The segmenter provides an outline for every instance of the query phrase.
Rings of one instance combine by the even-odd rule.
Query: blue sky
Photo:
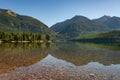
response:
[[[100,17],[104,15],[115,16],[116,16],[120,17],[120,0],[0,0],[0,8],[10,9],[17,13],[24,15],[26,15],[34,17],[38,19],[50,27],[52,25],[58,22],[65,21],[63,20],[69,19],[76,15],[80,15],[85,16],[91,19]]]

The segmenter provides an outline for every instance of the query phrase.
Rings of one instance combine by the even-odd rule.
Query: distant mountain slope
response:
[[[81,35],[79,34],[83,34],[93,32],[101,32],[109,30],[109,28],[103,25],[93,21],[85,17],[81,16],[76,16],[71,19],[69,19],[63,22],[58,23],[52,26],[51,29],[59,33],[59,34],[63,34],[71,37],[71,36],[75,37]]]
[[[97,35],[93,37],[95,38],[117,38],[118,39],[119,38],[120,40],[120,30],[114,30],[116,31],[112,31],[104,33],[96,34]]]
[[[120,29],[120,18],[118,17],[113,16],[113,17],[108,16],[104,16],[97,19],[92,20],[99,23],[100,23],[107,26],[111,29],[113,30]]]
[[[93,19],[93,21],[95,21],[99,23],[103,23],[112,17],[105,15],[97,19]]]
[[[24,32],[39,33],[47,33],[51,34],[54,32],[48,28],[45,24],[38,20],[34,18],[27,16],[25,16],[17,14],[14,12],[10,10],[4,9],[0,9],[0,29],[1,31],[14,32]]]
[[[119,42],[120,44],[120,30],[113,30],[115,31],[111,31],[103,33],[94,34],[90,35],[85,38],[80,38],[82,39],[78,38],[80,39],[73,39],[73,41],[78,41],[85,42],[89,42],[102,43],[111,43],[109,44]]]

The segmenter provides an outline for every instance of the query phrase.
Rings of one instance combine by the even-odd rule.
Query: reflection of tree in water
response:
[[[40,48],[42,47],[42,44],[38,43],[30,44],[26,43],[28,44],[25,43],[21,44],[14,43],[16,44],[10,43],[12,44],[7,43],[5,44],[1,44],[0,47],[0,73],[3,73],[8,72],[22,66],[28,66],[33,64],[41,60],[47,56],[49,52],[49,50],[44,48]]]
[[[49,42],[46,43],[46,48],[50,48],[51,47],[51,43]]]
[[[4,73],[9,72],[12,70],[17,69],[19,67],[24,66],[28,66],[38,62],[44,58],[49,54],[50,54],[55,57],[72,63],[78,66],[85,65],[90,62],[99,62],[105,65],[116,64],[120,64],[120,51],[115,51],[103,48],[98,48],[98,49],[96,48],[100,46],[98,44],[97,47],[93,45],[92,46],[89,44],[82,44],[78,45],[69,43],[67,44],[62,43],[56,44],[47,43],[43,44],[39,43],[23,43],[17,44],[19,43],[14,43],[8,44],[10,43],[6,43],[4,44],[0,44],[0,73]]]
[[[90,62],[99,62],[105,65],[116,64],[120,64],[120,51],[114,51],[105,49],[105,48],[98,49],[97,50],[95,46],[90,46],[89,44],[87,45],[83,45],[79,46],[72,44],[69,43],[69,44],[62,45],[61,47],[59,44],[57,49],[53,51],[51,55],[57,58],[65,60],[74,64],[78,66],[83,65],[85,65],[89,63]]]

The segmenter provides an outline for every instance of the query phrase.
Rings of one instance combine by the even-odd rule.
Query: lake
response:
[[[68,42],[60,42],[58,43],[11,43],[0,43],[0,80],[120,80],[120,43],[104,44],[88,43]]]

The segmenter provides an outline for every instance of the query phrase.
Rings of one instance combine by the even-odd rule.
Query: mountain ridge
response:
[[[48,26],[39,20],[38,20],[35,18],[28,16],[18,14],[9,9],[0,9],[0,31],[9,32],[27,32],[32,33],[49,34],[54,34],[58,33],[58,35],[60,35],[66,38],[66,37],[71,38],[82,36],[87,34],[96,33],[104,32],[113,30],[120,29],[120,17],[113,16],[113,17],[105,15],[99,18],[95,19],[90,19],[84,16],[78,15],[75,16],[70,19],[68,19],[66,20],[55,24],[49,28]]]
[[[54,30],[54,31],[59,33],[60,34],[64,34],[71,37],[71,36],[75,37],[76,36],[80,36],[78,35],[82,34],[86,33],[84,34],[91,32],[98,32],[96,31],[101,32],[106,31],[110,29],[106,26],[99,23],[93,21],[86,17],[82,16],[79,16],[77,15],[75,16],[70,19],[68,19],[62,22],[56,23],[55,25],[51,26],[51,29]]]
[[[6,32],[23,32],[38,33],[45,34],[46,33],[51,34],[55,34],[53,33],[55,32],[50,29],[49,28],[49,27],[39,20],[38,20],[35,18],[29,16],[21,15],[16,13],[11,10],[7,9],[0,9],[0,30]]]
[[[102,24],[109,27],[110,29],[115,30],[120,29],[120,17],[112,16],[113,17],[108,16],[104,16],[93,20],[94,21]]]

